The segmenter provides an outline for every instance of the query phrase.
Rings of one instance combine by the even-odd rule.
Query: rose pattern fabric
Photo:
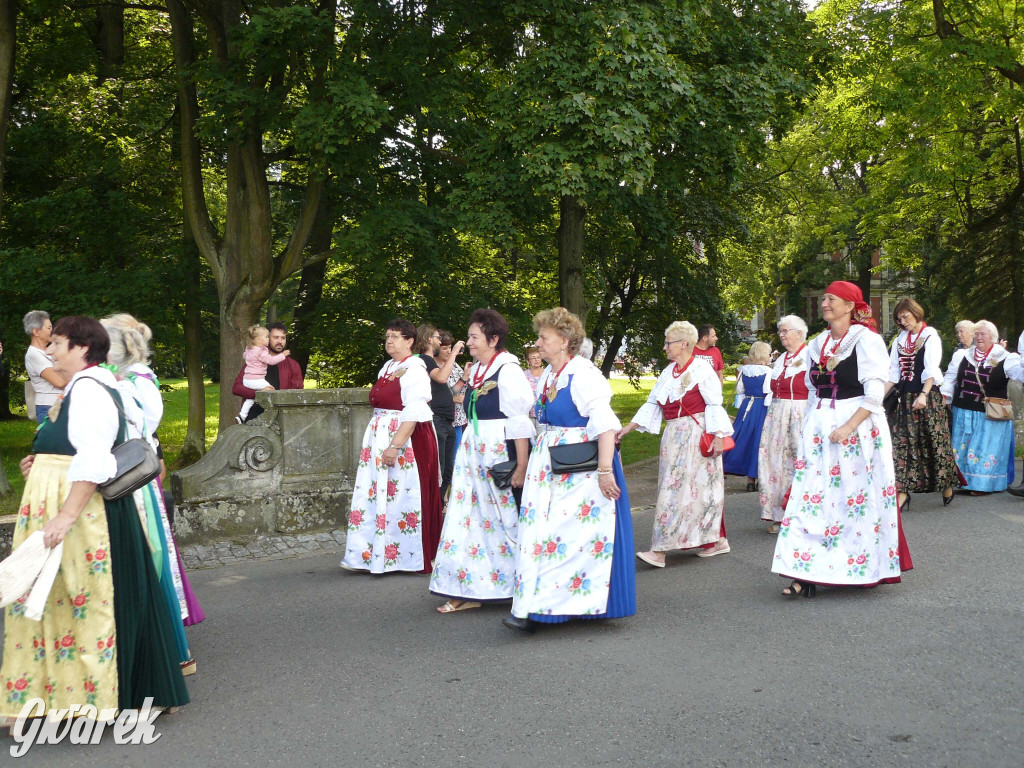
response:
[[[766,521],[780,523],[784,516],[782,502],[786,492],[791,486],[799,449],[802,428],[807,406],[807,400],[773,399],[766,416],[758,455],[761,519]]]
[[[510,459],[505,440],[505,419],[478,421],[479,436],[472,428],[465,430],[457,454],[448,509],[430,583],[430,591],[443,596],[475,600],[497,600],[512,598],[519,510],[511,489],[497,489],[490,476],[490,466]]]
[[[563,615],[598,615],[606,612],[611,571],[611,554],[614,547],[616,504],[599,493],[597,472],[552,476],[549,446],[588,441],[586,427],[549,427],[541,431],[530,457],[518,529],[519,548],[517,572],[515,576],[515,615],[540,614]]]
[[[424,566],[420,525],[421,501],[419,474],[417,470],[415,453],[409,444],[400,452],[393,467],[383,466],[382,457],[399,428],[399,411],[376,408],[364,434],[347,527],[346,550],[342,565],[379,574],[398,571],[422,571]]]
[[[790,500],[783,516],[771,571],[787,577],[823,584],[873,585],[885,580],[898,581],[900,577],[895,475],[889,429],[884,416],[872,413],[843,443],[833,445],[828,436],[852,416],[860,405],[861,398],[835,401],[834,409],[827,400],[808,411],[795,462]]]
[[[959,485],[947,414],[942,397],[937,387],[931,390],[927,398],[927,407],[916,412],[912,407],[919,393],[914,392],[902,394],[890,428],[892,434],[897,491],[905,493],[934,492]]]
[[[665,551],[694,548],[717,542],[721,537],[725,490],[722,458],[705,457],[700,452],[699,442],[704,430],[704,414],[696,414],[697,422],[688,417],[676,419],[666,422],[661,441],[659,469],[659,482],[651,546],[653,551]]]

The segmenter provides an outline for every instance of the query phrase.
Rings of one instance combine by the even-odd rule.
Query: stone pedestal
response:
[[[171,486],[177,507],[174,532],[181,543],[193,543],[206,540],[344,527],[349,510],[362,438],[372,412],[366,389],[333,389],[325,390],[288,390],[257,393],[257,400],[266,410],[256,421],[227,428],[199,462],[171,476]]]

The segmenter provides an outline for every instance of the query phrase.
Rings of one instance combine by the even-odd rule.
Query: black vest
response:
[[[985,410],[984,397],[1006,398],[1008,381],[1004,368],[1003,361],[992,367],[983,366],[978,370],[965,354],[959,367],[957,376],[952,405],[964,409],[981,412]],[[985,390],[983,395],[979,386],[978,379]]]
[[[857,351],[855,347],[848,357],[838,363],[831,372],[814,362],[811,372],[811,384],[816,390],[818,398],[822,400],[841,400],[864,396],[864,389],[859,379],[857,360]]]

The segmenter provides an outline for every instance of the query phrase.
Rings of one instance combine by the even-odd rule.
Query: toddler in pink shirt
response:
[[[248,329],[249,344],[244,352],[245,367],[243,377],[243,385],[256,391],[275,390],[265,379],[268,365],[277,365],[290,355],[290,350],[284,350],[278,354],[271,354],[268,349],[269,341],[269,332],[267,328],[260,326],[253,326]],[[245,420],[255,400],[246,398],[235,422],[241,423]]]

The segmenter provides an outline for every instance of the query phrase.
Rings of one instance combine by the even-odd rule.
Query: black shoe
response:
[[[533,634],[535,630],[533,625],[534,623],[528,618],[520,618],[513,616],[508,616],[501,621],[507,627],[517,630],[526,634]]]
[[[1007,489],[1010,494],[1014,496],[1020,497],[1024,497],[1024,485],[1020,485],[1016,487],[1010,487]]]
[[[911,496],[908,492],[907,497],[903,503],[899,506],[899,510],[901,514],[907,512],[911,505]]]
[[[789,586],[783,590],[783,595],[787,597],[799,597],[810,598],[814,597],[816,590],[816,584],[804,582],[798,580],[794,580]]]
[[[755,484],[751,482],[748,482],[745,488],[746,492],[751,492],[755,491]]]
[[[950,495],[948,496],[943,495],[943,506],[948,506],[953,502],[954,493],[952,489],[950,489]],[[1024,496],[1024,493],[1020,494]]]

